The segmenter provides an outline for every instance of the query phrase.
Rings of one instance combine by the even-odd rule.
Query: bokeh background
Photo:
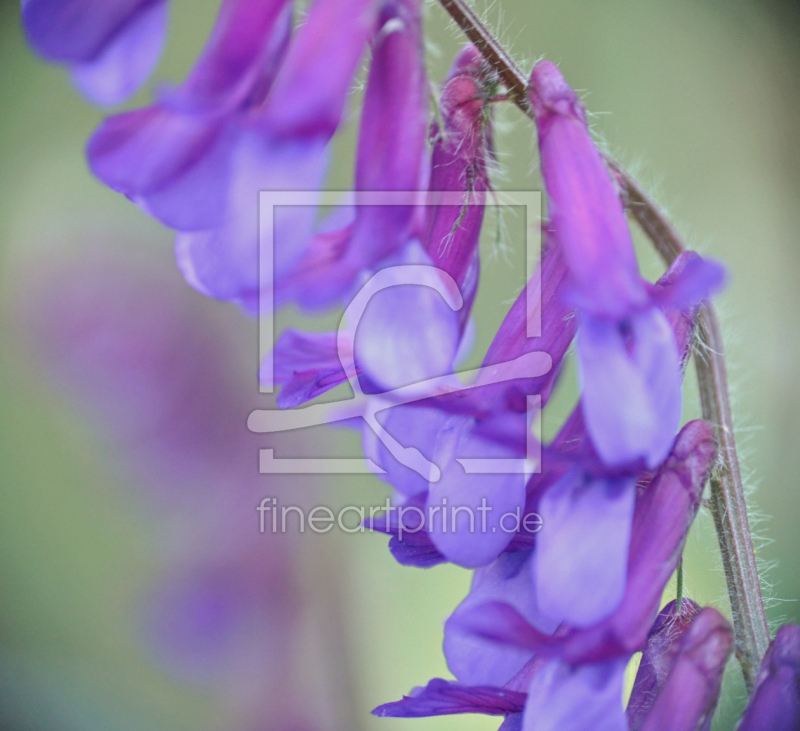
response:
[[[304,505],[381,504],[388,490],[373,477],[268,479],[257,475],[257,449],[274,444],[282,456],[359,451],[354,433],[316,430],[271,441],[246,434],[245,417],[258,404],[255,326],[232,307],[206,300],[185,285],[173,265],[171,234],[91,178],[84,163],[83,144],[104,113],[84,103],[59,69],[45,65],[26,49],[19,25],[19,4],[11,0],[0,5],[0,585],[0,728],[9,730],[182,729],[373,731],[496,729],[494,718],[376,719],[368,711],[434,676],[448,676],[440,650],[443,620],[467,592],[470,573],[447,565],[424,571],[396,566],[379,535],[331,534],[278,540],[259,535],[255,507],[265,495]],[[527,68],[542,55],[558,62],[570,83],[584,94],[598,137],[656,193],[692,246],[727,263],[732,281],[720,301],[735,399],[735,413],[758,535],[771,622],[800,621],[800,489],[800,204],[800,17],[792,3],[678,0],[501,0],[478,3],[491,24]],[[508,216],[487,221],[474,363],[524,281],[519,221]],[[216,0],[172,0],[171,35],[156,79],[180,81],[212,28]],[[503,169],[498,188],[539,190],[534,133],[514,108],[498,110],[498,145]],[[687,590],[696,600],[729,611],[711,518],[703,513],[692,530],[686,556]],[[427,6],[431,77],[440,82],[462,38],[433,2]],[[329,187],[343,189],[350,181],[357,109],[339,137]],[[715,729],[732,729],[743,699],[737,670],[732,664]],[[543,427],[550,434],[575,400],[574,374],[569,368]],[[642,269],[656,277],[661,265],[641,244]],[[687,380],[686,419],[698,414],[691,372]],[[280,313],[280,325],[307,323],[297,312]],[[131,103],[147,102],[149,89]]]

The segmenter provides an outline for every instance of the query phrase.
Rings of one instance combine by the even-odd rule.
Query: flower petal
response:
[[[316,333],[304,333],[291,328],[282,333],[275,345],[272,361],[273,373],[261,373],[260,378],[261,382],[269,385],[280,384],[284,386],[276,400],[280,408],[291,408],[306,402],[347,380],[347,376],[339,357],[336,332]]]
[[[274,231],[264,230],[261,244],[266,247],[272,242],[274,249],[274,263],[262,259],[262,271],[259,273],[259,192],[273,190],[319,190],[328,155],[324,141],[290,143],[266,139],[251,130],[239,140],[232,164],[232,183],[230,187],[225,222],[219,228],[208,231],[181,233],[176,239],[176,250],[179,267],[190,284],[203,293],[216,298],[238,303],[251,312],[257,311],[259,292],[270,288],[273,279],[291,267],[311,234],[315,211],[311,206],[279,206],[275,208]]]
[[[623,317],[646,303],[647,293],[639,274],[631,237],[623,209],[613,182],[589,133],[582,103],[552,62],[540,61],[534,68],[531,76],[530,97],[537,123],[542,174],[548,195],[548,214],[553,235],[564,249],[574,286],[573,299],[584,310],[613,319]]]
[[[529,690],[523,723],[523,731],[617,731],[627,731],[628,727],[622,706],[622,693],[626,660],[572,667],[554,658],[534,676]]]
[[[597,623],[612,613],[624,596],[630,534],[636,493],[636,477],[613,480],[587,480],[574,470],[549,489],[540,501],[539,510],[544,526],[538,535],[535,556],[537,596],[543,612],[556,621],[564,621],[576,627],[586,627]]]
[[[465,686],[453,682],[435,678],[423,688],[415,688],[410,695],[397,702],[385,704],[373,710],[373,714],[380,717],[422,717],[468,713],[478,713],[492,715],[504,715],[521,712],[525,703],[525,693],[488,686]]]
[[[448,666],[459,682],[468,685],[486,685],[503,686],[511,680],[531,658],[531,651],[522,648],[498,645],[471,632],[462,620],[478,608],[493,600],[507,603],[526,615],[523,621],[540,624],[544,630],[551,631],[556,627],[546,624],[538,612],[530,569],[530,552],[525,552],[503,553],[492,565],[476,570],[470,592],[445,623],[444,638],[444,650]]]
[[[763,660],[755,689],[741,723],[739,731],[795,731],[800,725],[800,626],[788,624],[779,629]]]
[[[111,106],[123,102],[143,85],[154,69],[160,57],[166,36],[168,9],[167,0],[159,0],[144,7],[110,38],[97,55],[72,67],[72,79],[80,91],[91,101],[102,106]]]
[[[430,483],[427,506],[431,518],[428,529],[434,544],[453,563],[469,568],[489,565],[507,546],[520,526],[525,500],[525,476],[521,469],[522,458],[519,452],[502,444],[482,439],[473,433],[473,420],[455,415],[439,433],[434,454],[434,461],[441,471],[440,480]],[[504,469],[496,460],[506,462],[516,461],[520,465],[517,472],[503,473]],[[481,464],[479,473],[469,473],[459,459]],[[519,421],[524,429],[524,413]],[[441,510],[432,512],[437,506]]]
[[[617,466],[643,459],[650,469],[656,466],[667,456],[679,424],[681,409],[681,381],[680,358],[674,334],[665,315],[656,308],[650,308],[631,317],[632,353],[628,350],[625,335],[618,323],[584,314],[578,334],[578,364],[582,387],[582,403],[587,426],[594,445],[603,461],[610,466]]]

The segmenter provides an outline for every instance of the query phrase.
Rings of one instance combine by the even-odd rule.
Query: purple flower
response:
[[[524,458],[526,442],[526,396],[542,392],[545,402],[574,330],[567,311],[559,306],[556,293],[563,279],[563,264],[557,247],[547,246],[545,250],[541,271],[517,300],[488,351],[482,372],[473,388],[459,394],[429,399],[419,405],[409,405],[393,408],[385,420],[385,428],[403,443],[413,445],[442,470],[439,479],[421,480],[409,471],[396,467],[391,455],[378,445],[373,458],[386,472],[395,488],[405,495],[419,495],[427,491],[427,510],[434,519],[424,526],[433,546],[446,559],[467,567],[483,566],[495,559],[514,539],[514,535],[499,524],[504,514],[520,514],[526,498],[524,477],[521,473],[492,474],[491,468],[484,474],[468,474],[458,460],[479,458],[507,460]],[[529,368],[511,372],[512,378],[499,384],[486,385],[487,378],[502,364],[537,353],[548,358],[548,366],[538,376]],[[527,309],[543,307],[543,336],[538,338],[527,338]],[[429,562],[434,556],[429,553],[416,553],[422,561]],[[491,507],[488,513],[481,513],[483,502]],[[432,512],[438,507],[448,507],[448,512]],[[458,518],[455,512],[464,509]]]
[[[694,421],[686,425],[676,441],[672,454],[638,498],[633,518],[624,597],[612,614],[594,626],[582,628],[565,624],[553,635],[541,631],[508,601],[495,601],[475,607],[458,619],[459,627],[486,639],[549,656],[557,656],[571,664],[608,661],[621,656],[628,656],[642,648],[657,612],[664,587],[677,566],[682,547],[700,503],[703,487],[714,460],[716,449],[711,428],[703,421]],[[546,522],[537,538],[539,543],[547,530]],[[535,573],[539,568],[533,560],[530,565]]]
[[[92,172],[110,187],[127,196],[165,224],[179,230],[196,230],[218,225],[224,216],[224,205],[231,177],[230,163],[240,134],[245,112],[260,100],[269,89],[287,45],[291,28],[291,8],[286,0],[224,0],[209,42],[186,80],[178,88],[162,91],[156,104],[110,117],[101,124],[88,143],[87,154]]]
[[[413,205],[364,205],[359,192],[412,192],[424,190],[427,184],[426,145],[429,88],[424,63],[420,0],[394,0],[383,5],[378,22],[379,31],[373,41],[372,60],[367,80],[359,134],[355,171],[355,217],[340,230],[315,237],[293,270],[276,283],[276,302],[295,300],[304,308],[316,309],[350,297],[363,272],[372,272],[385,260],[396,255],[413,238],[420,238],[417,207]]]
[[[139,89],[153,70],[160,56],[166,34],[167,18],[167,0],[22,0],[22,18],[27,39],[31,46],[48,61],[68,65],[74,84],[92,101],[101,105],[114,105],[123,101]]]
[[[325,256],[318,242],[278,286],[307,306],[324,304],[352,289],[354,282],[381,273],[357,294],[367,300],[348,338],[348,354],[368,390],[385,391],[451,373],[462,342],[463,331],[477,284],[477,252],[483,213],[483,193],[487,188],[485,98],[481,86],[482,67],[474,68],[475,51],[469,46],[457,59],[453,70],[469,69],[471,74],[454,73],[444,89],[442,109],[446,129],[434,145],[431,184],[455,194],[464,193],[462,206],[444,205],[435,197],[427,208],[431,223],[426,232],[416,218],[416,206],[358,206],[355,221],[337,233],[325,235],[328,243],[336,249],[336,257]],[[418,9],[415,4],[394,4],[395,11],[404,13],[385,20],[368,81],[356,172],[356,203],[359,191],[416,191],[421,181],[425,149],[424,126],[427,114]],[[274,352],[275,382],[298,394],[292,373],[304,380],[314,379],[310,362],[293,363],[296,353],[279,341]],[[328,346],[319,364],[320,373],[328,373],[333,350]],[[409,267],[419,267],[419,281],[408,281]],[[336,339],[329,334],[307,337],[333,344]],[[387,88],[387,77],[402,79],[404,83]],[[438,275],[432,266],[442,271],[441,283],[427,281]],[[451,292],[451,303],[442,298],[442,288]],[[321,375],[317,382],[335,384]],[[464,57],[474,60],[465,66]]]
[[[661,669],[667,672],[666,680],[656,689],[657,695],[641,726],[630,726],[644,731],[694,731],[698,729],[708,729],[719,697],[724,669],[733,647],[733,632],[727,621],[714,608],[708,607],[701,610],[684,631],[678,633],[667,653],[667,657],[661,658],[669,667]]]
[[[423,717],[469,713],[480,713],[490,715],[506,715],[522,712],[525,702],[525,694],[515,691],[486,686],[465,687],[456,683],[436,678],[432,680],[423,688],[415,688],[409,696],[404,696],[403,700],[385,704],[373,710],[373,714],[380,717]]]
[[[542,172],[548,195],[548,213],[553,233],[564,252],[570,276],[569,299],[579,310],[578,358],[584,412],[589,432],[599,455],[609,467],[641,462],[651,469],[661,463],[670,450],[679,423],[681,408],[679,353],[666,318],[640,276],[624,211],[614,184],[590,136],[583,107],[554,64],[542,60],[532,71],[530,97],[537,123]],[[687,281],[679,289],[683,301],[699,302],[720,286],[723,276],[720,266],[710,263],[686,270]]]
[[[536,554],[545,578],[540,586],[543,601],[551,600],[583,615],[568,618],[591,624],[589,612],[598,620],[616,606],[624,588],[630,519],[614,522],[603,501],[606,470],[587,437],[582,411],[579,405],[543,454],[542,472],[533,475],[527,485],[523,515],[555,509],[555,495],[547,495],[562,478],[585,485],[584,498],[599,502],[594,510],[584,513],[562,513],[563,531],[545,515],[548,531],[533,534],[523,529],[509,537],[504,550],[517,551],[531,548],[538,541],[544,548]],[[436,409],[477,417],[475,424],[480,434],[493,435],[492,408],[514,413],[525,408],[524,396],[541,390],[545,404],[559,366],[574,331],[574,320],[558,295],[566,272],[557,247],[546,245],[541,271],[529,284],[528,300],[523,292],[500,327],[484,361],[485,366],[518,357],[521,353],[541,350],[549,353],[556,366],[543,377],[514,379],[510,382],[478,387],[452,395],[426,400],[431,406],[411,405],[386,410],[380,422],[406,444],[414,444],[429,459],[433,459],[434,436],[447,418]],[[400,534],[397,521],[389,521],[379,527],[391,535],[390,550],[401,563],[428,567],[448,559],[431,540],[428,527]],[[399,465],[379,443],[373,449],[365,438],[365,449],[370,457],[387,471],[386,479],[406,497],[426,492],[428,480]],[[587,572],[584,563],[591,551],[578,550],[566,536],[572,531],[580,537],[582,546],[594,536],[600,542],[606,562],[595,563],[595,580],[602,586],[616,586],[616,595],[585,591],[579,577]],[[670,307],[667,312],[683,364],[690,353],[693,333],[693,314]],[[682,281],[684,271],[700,258],[689,252],[678,259],[653,289],[653,296],[669,301],[676,282]],[[525,307],[538,305],[544,307],[542,338],[526,338]],[[620,536],[612,561],[605,538],[609,533]],[[621,473],[632,485],[638,474]],[[480,536],[471,535],[470,541],[480,541]],[[595,491],[588,486],[598,480]]]
[[[739,727],[739,731],[796,731],[800,726],[800,629],[797,625],[787,624],[779,629],[762,662],[755,689]]]
[[[626,710],[630,729],[638,729],[644,722],[667,681],[680,644],[680,640],[692,621],[700,611],[700,607],[691,599],[683,598],[678,612],[676,601],[672,601],[661,610],[649,633]]]
[[[261,282],[279,281],[295,268],[311,235],[315,211],[313,206],[279,206],[274,227],[274,262],[263,262],[259,271],[258,191],[319,191],[326,168],[328,145],[339,126],[352,80],[368,40],[376,33],[377,3],[373,0],[316,0],[287,50],[264,104],[253,110],[242,125],[228,158],[229,180],[223,193],[221,217],[201,230],[185,230],[175,239],[179,267],[191,285],[209,296],[235,302],[252,312],[257,310]]]

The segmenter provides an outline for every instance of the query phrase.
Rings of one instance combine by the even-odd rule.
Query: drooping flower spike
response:
[[[686,253],[655,286],[641,278],[621,197],[593,140],[579,99],[552,63],[541,61],[532,70],[528,95],[537,129],[549,218],[540,270],[510,309],[469,388],[453,372],[470,345],[469,321],[480,277],[479,243],[493,150],[491,104],[502,81],[471,45],[458,54],[441,92],[441,118],[428,129],[428,93],[420,0],[315,0],[295,33],[291,0],[224,0],[207,47],[182,85],[161,91],[152,105],[108,118],[88,144],[90,167],[99,178],[178,232],[175,251],[182,274],[198,291],[255,312],[266,303],[294,303],[307,310],[344,305],[343,326],[335,333],[284,332],[263,367],[262,381],[280,385],[279,407],[296,407],[348,380],[355,394],[347,414],[361,417],[364,452],[395,490],[392,511],[377,521],[398,561],[423,567],[446,561],[476,570],[471,591],[445,624],[444,652],[456,682],[435,679],[399,702],[375,710],[380,715],[415,716],[476,712],[503,716],[503,731],[681,731],[708,727],[733,639],[730,627],[715,610],[684,601],[658,612],[665,585],[676,568],[716,451],[710,425],[697,421],[680,428],[682,370],[692,342],[695,307],[723,284],[722,267]],[[167,0],[23,0],[23,18],[30,43],[46,58],[69,66],[78,85],[96,101],[115,103],[139,88],[157,60],[164,34]],[[766,656],[742,729],[796,728],[799,708],[797,627],[782,628]],[[334,215],[318,224],[317,195],[325,178],[331,141],[341,124],[351,88],[366,47],[372,47],[357,147],[353,197]],[[581,390],[579,402],[550,445],[538,445],[530,430],[531,403],[546,406],[574,337]],[[304,191],[303,205],[276,206],[273,226],[259,225],[260,191]],[[626,715],[620,701],[626,664],[639,649],[645,651]],[[522,466],[531,445],[542,447],[541,472],[528,477]],[[201,576],[187,605],[204,608],[206,578]],[[540,337],[527,337],[531,313],[543,323]],[[533,528],[520,519],[532,513],[539,519]],[[219,590],[233,598],[243,586]],[[404,195],[401,205],[379,196]]]
[[[89,99],[99,105],[115,105],[124,101],[138,90],[150,75],[159,59],[166,35],[168,0],[22,0],[22,20],[28,43],[49,62],[67,65],[76,86]]]

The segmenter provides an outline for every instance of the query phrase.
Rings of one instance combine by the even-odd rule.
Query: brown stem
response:
[[[728,388],[723,342],[716,314],[711,304],[706,304],[699,313],[695,359],[703,416],[714,428],[720,451],[717,468],[710,481],[711,495],[710,505],[716,527],[729,593],[736,637],[736,650],[748,690],[752,690],[761,661],[769,643],[769,635],[736,449]],[[510,97],[526,116],[534,118],[528,99],[528,81],[524,73],[472,10],[465,0],[439,0],[442,5],[498,74],[506,87]],[[625,190],[630,212],[663,259],[670,265],[686,248],[677,230],[634,178],[607,154],[605,160],[615,172]]]

